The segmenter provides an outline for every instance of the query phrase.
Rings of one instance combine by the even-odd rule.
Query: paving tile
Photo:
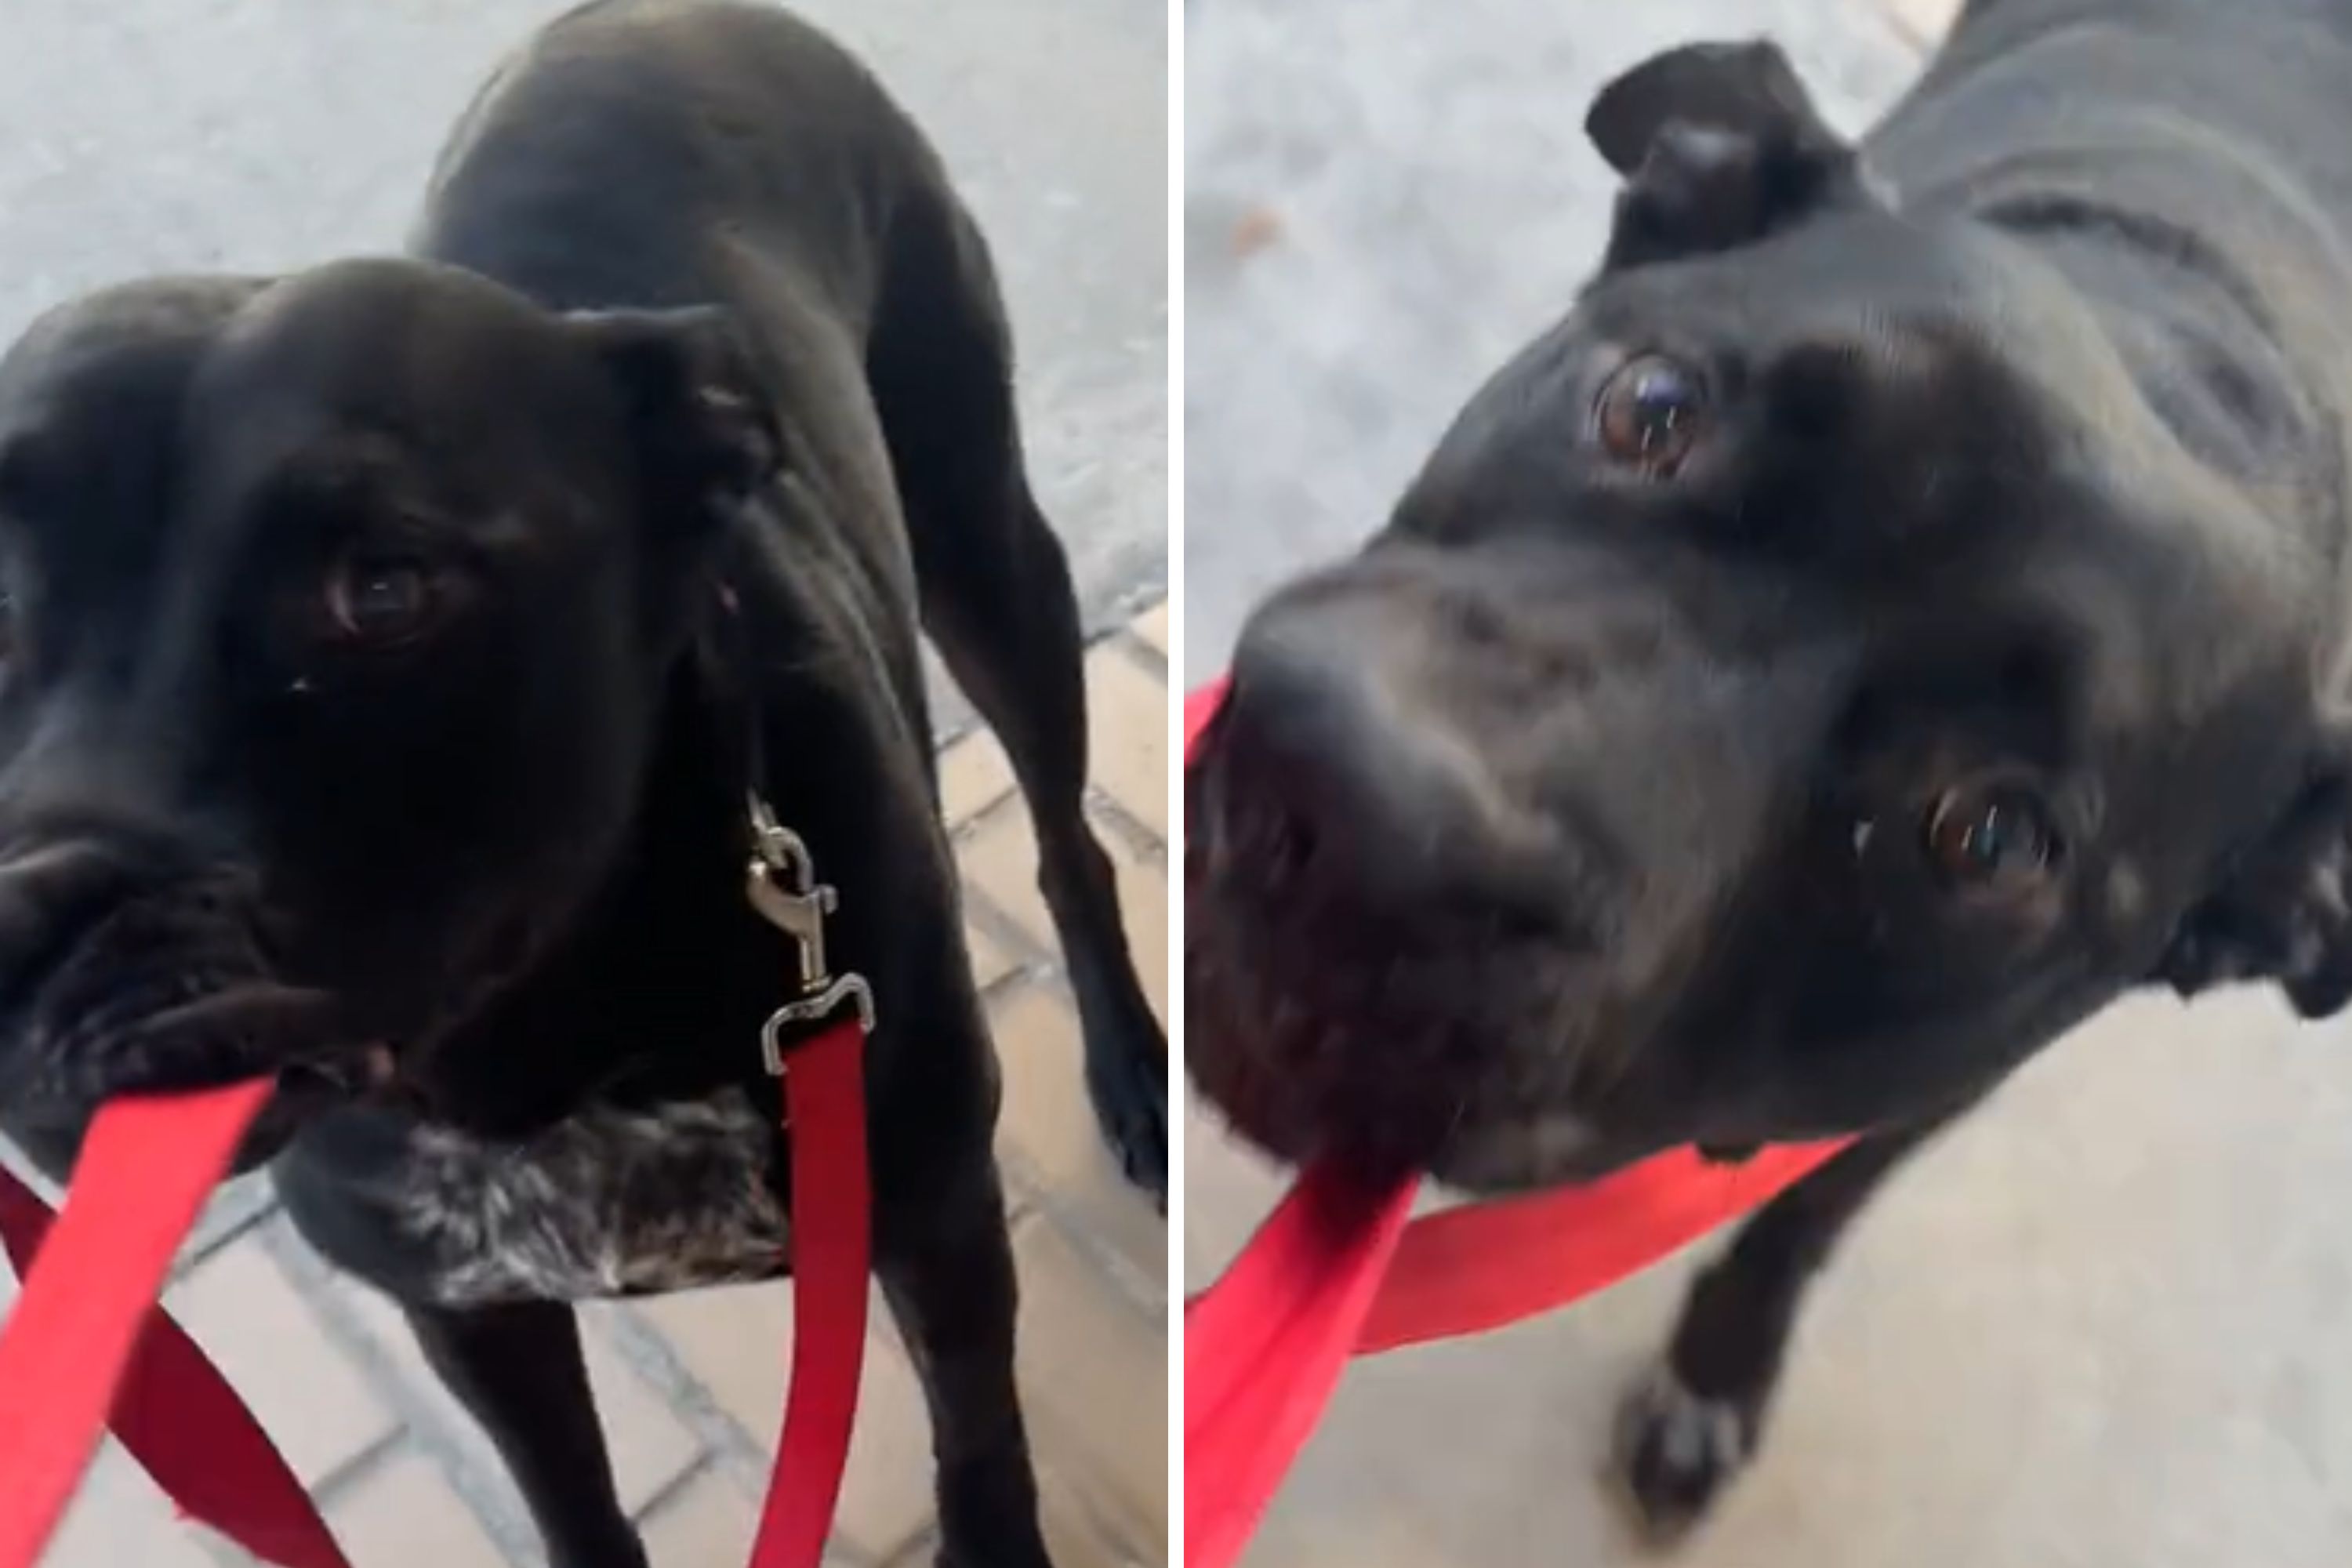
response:
[[[1090,1233],[1118,1249],[1148,1279],[1160,1280],[1165,1273],[1166,1226],[1150,1205],[1123,1181],[1100,1135],[1084,1081],[1082,1045],[1076,1014],[1059,987],[1030,984],[1009,992],[991,1010],[991,1026],[999,1056],[1005,1065],[1005,1099],[998,1141],[1042,1184],[1058,1217],[1085,1225]]]
[[[172,1311],[222,1367],[303,1481],[313,1484],[386,1436],[396,1426],[394,1416],[328,1334],[313,1311],[255,1237],[248,1236],[213,1257],[166,1296]]]
[[[787,1378],[791,1312],[789,1282],[779,1281],[648,1298],[632,1308],[662,1334],[685,1367],[757,1445],[771,1451],[777,1437]]]
[[[657,1391],[616,1349],[605,1319],[619,1309],[600,1303],[583,1309],[583,1350],[613,1463],[615,1483],[625,1508],[636,1510],[676,1480],[700,1455],[700,1446]]]
[[[1958,15],[1963,0],[1864,0],[1865,4],[1874,4],[1906,37],[1924,47],[1932,46],[1942,39]]]
[[[788,1281],[648,1299],[635,1307],[664,1337],[690,1374],[762,1450],[772,1454],[780,1428],[789,1374],[792,1313]],[[919,1384],[891,1331],[877,1294],[860,1394],[857,1422],[835,1528],[839,1538],[867,1552],[887,1551],[923,1526],[932,1507],[929,1427]]]
[[[935,1515],[934,1474],[929,1422],[919,1384],[894,1334],[878,1328],[867,1349],[854,1437],[835,1529],[837,1538],[878,1556],[920,1531]]]
[[[747,1561],[759,1518],[760,1503],[715,1468],[695,1478],[640,1522],[652,1568],[735,1568]],[[827,1552],[823,1568],[851,1568],[853,1559]]]
[[[1038,858],[1027,812],[1017,804],[1001,805],[988,815],[959,847],[958,857],[968,889],[982,896],[1015,922],[1042,950],[1060,955],[1049,913],[1036,884]]]
[[[968,926],[964,931],[976,988],[984,990],[1003,979],[1019,966],[1019,961],[1005,945],[976,929]]]
[[[1170,707],[1166,684],[1142,670],[1129,654],[1115,644],[1099,645],[1087,659],[1090,755],[1088,768],[1090,782],[1109,793],[1125,809],[1164,838],[1168,832],[1170,784],[1168,739]]]
[[[759,1518],[759,1504],[715,1468],[692,1479],[678,1494],[644,1520],[640,1528],[653,1568],[728,1568],[746,1561]]]
[[[419,1345],[401,1311],[380,1292],[347,1276],[335,1275],[329,1285],[348,1321],[363,1334],[406,1396],[412,1417],[428,1427],[436,1440],[457,1452],[460,1463],[497,1479],[497,1485],[519,1510],[522,1506],[489,1439],[425,1362]]]
[[[198,1530],[175,1521],[171,1504],[126,1455],[110,1442],[102,1450],[41,1561],[43,1568],[212,1568]]]
[[[951,825],[966,821],[1013,793],[1016,784],[1008,758],[991,731],[977,728],[956,742],[940,755],[939,769],[943,818]]]
[[[1082,1485],[1139,1540],[1164,1541],[1167,1528],[1167,1341],[1163,1327],[1150,1322],[1121,1298],[1052,1226],[1032,1218],[1015,1231],[1015,1250],[1023,1288],[1019,1374],[1040,1465]]]
[[[1171,614],[1169,603],[1165,600],[1136,618],[1128,629],[1139,639],[1165,656],[1171,654]]]
[[[338,1499],[329,1513],[330,1525],[349,1553],[353,1568],[509,1568],[506,1562],[467,1506],[428,1461],[415,1455],[404,1455],[361,1480]]]
[[[1097,1516],[1079,1494],[1076,1479],[1051,1467],[1040,1466],[1040,1521],[1055,1568],[1159,1568],[1167,1562],[1164,1533],[1148,1541],[1129,1539],[1130,1532]]]

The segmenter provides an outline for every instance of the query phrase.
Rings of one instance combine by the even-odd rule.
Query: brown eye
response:
[[[17,614],[14,595],[7,590],[0,587],[0,677],[4,677],[16,652],[17,630]]]
[[[331,634],[343,640],[384,647],[411,641],[432,628],[439,617],[446,596],[443,579],[430,566],[410,558],[363,554],[348,555],[331,573],[325,586],[326,608]]]
[[[1705,426],[1707,411],[1705,387],[1696,373],[1673,360],[1657,354],[1633,357],[1612,374],[1601,389],[1595,406],[1596,427],[1603,447],[1614,460],[1660,477],[1669,474],[1687,457]]]
[[[2018,785],[1968,786],[1947,792],[1930,810],[1924,825],[1925,847],[1935,868],[1956,885],[1997,891],[2022,889],[2036,883],[2058,864],[2063,849],[2045,805],[2034,794]]]

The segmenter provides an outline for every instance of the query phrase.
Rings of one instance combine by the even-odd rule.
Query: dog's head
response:
[[[1570,313],[1474,397],[1362,555],[1278,592],[1248,624],[1192,786],[1188,940],[1191,1070],[1242,1131],[1280,1154],[1404,1164],[1474,1188],[1578,1177],[1685,1140],[1722,1149],[1893,1123],[1961,1105],[2072,1024],[2137,984],[2273,976],[2311,1014],[2340,1006],[2352,979],[2346,933],[2344,746],[2321,701],[2334,652],[2334,565],[2294,540],[2303,500],[2261,488],[2258,454],[2304,438],[2294,402],[2259,384],[2200,376],[2191,345],[2110,331],[2070,261],[1968,225],[1905,213],[1818,116],[1778,51],[1759,44],[1677,50],[1605,89],[1587,128],[1625,182],[1605,267]]]
[[[382,1072],[388,1058],[429,1047],[586,906],[625,841],[671,675],[700,605],[720,521],[776,458],[767,405],[730,333],[709,313],[557,316],[473,276],[413,262],[343,263],[280,280],[177,280],[128,286],[59,310],[35,325],[0,364],[0,1113],[68,1131],[109,1091],[278,1071],[331,1081]]]

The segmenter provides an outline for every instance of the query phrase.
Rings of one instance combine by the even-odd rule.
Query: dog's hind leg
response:
[[[1644,1534],[1661,1542],[1676,1539],[1696,1523],[1754,1455],[1804,1289],[1848,1225],[1891,1173],[1950,1117],[1916,1126],[1866,1136],[1783,1193],[1746,1223],[1726,1253],[1695,1280],[1665,1354],[1632,1390],[1620,1412],[1614,1453],[1617,1476]]]
[[[409,1306],[405,1310],[428,1363],[488,1434],[510,1470],[542,1534],[551,1568],[647,1568],[647,1558],[618,1498],[585,1367],[576,1314],[568,1304],[533,1301],[458,1311]]]
[[[957,680],[1003,742],[1027,801],[1041,853],[1040,884],[1057,931],[1082,1018],[1088,1087],[1099,1118],[1129,1180],[1165,1200],[1167,1153],[1167,1045],[1140,985],[1121,922],[1112,866],[1083,812],[1088,732],[1078,611],[1064,552],[1033,497],[1024,468],[1013,400],[1010,336],[982,237],[944,194],[906,213],[894,228],[883,296],[868,350],[868,368],[916,556],[925,626]]]

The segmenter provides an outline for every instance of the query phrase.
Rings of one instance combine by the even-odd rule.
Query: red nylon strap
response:
[[[1186,1568],[1225,1568],[1238,1557],[1332,1394],[1348,1356],[1487,1331],[1562,1307],[1671,1254],[1780,1192],[1843,1146],[1833,1142],[1768,1149],[1737,1167],[1709,1163],[1689,1150],[1673,1151],[1587,1185],[1467,1205],[1407,1220],[1413,1183],[1378,1194],[1310,1167],[1218,1282],[1186,1310]],[[1188,755],[1224,694],[1222,681],[1188,695],[1185,716]]]
[[[871,1238],[871,1195],[863,1063],[864,1031],[854,1014],[792,1048],[784,1059],[792,1171],[794,1333],[787,1410],[770,1488],[750,1568],[816,1568],[835,1511],[854,1425],[866,1336]]]
[[[133,1098],[109,1105],[91,1126],[65,1211],[55,1219],[37,1195],[0,1171],[0,1237],[26,1285],[0,1336],[0,1381],[11,1419],[0,1424],[0,1568],[31,1568],[60,1519],[110,1421],[126,1447],[184,1510],[282,1568],[349,1568],[291,1472],[201,1352],[155,1304],[177,1248],[271,1091],[266,1082],[167,1100]]]
[[[1339,1382],[1359,1327],[1404,1232],[1413,1189],[1406,1183],[1383,1194],[1322,1173],[1309,1172],[1293,1189],[1213,1289],[1187,1309],[1184,1344],[1185,1557],[1188,1564],[1224,1564],[1237,1557]]]
[[[175,1252],[270,1091],[261,1083],[202,1095],[111,1103],[92,1124],[62,1216],[0,1169],[0,1240],[26,1283],[0,1336],[0,1380],[8,1418],[0,1422],[0,1568],[34,1568],[108,1426],[182,1510],[279,1568],[350,1568],[305,1492],[216,1368],[155,1303]],[[853,1016],[790,1049],[784,1096],[792,1142],[795,1331],[789,1409],[751,1568],[817,1568],[838,1497],[854,1422],[866,1327],[871,1197],[865,1114],[862,1027]]]

